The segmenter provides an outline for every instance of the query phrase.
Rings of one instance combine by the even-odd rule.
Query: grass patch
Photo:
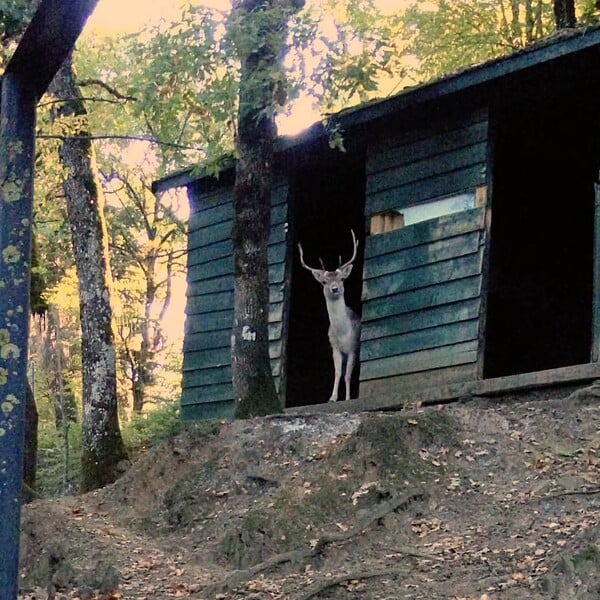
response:
[[[415,416],[408,416],[400,414],[386,415],[367,415],[362,421],[357,431],[356,437],[351,441],[349,451],[356,451],[356,445],[361,444],[366,447],[366,452],[382,479],[417,481],[428,480],[432,476],[438,476],[438,471],[432,472],[430,464],[423,464],[418,455],[421,448],[442,447],[455,447],[459,444],[453,420],[443,412],[426,412]]]
[[[586,563],[590,563],[596,566],[600,566],[600,548],[596,545],[592,544],[577,554],[573,558],[573,564],[577,567],[581,565]]]
[[[207,497],[206,490],[211,488],[211,480],[217,470],[220,458],[216,456],[202,464],[199,470],[191,473],[178,481],[166,491],[162,504],[166,513],[165,518],[168,525],[174,529],[185,528],[197,521],[204,519],[213,510],[214,497]]]
[[[56,429],[53,423],[42,423],[38,430],[38,444],[36,494],[40,497],[52,497],[76,493],[79,488],[81,473],[81,426],[78,422],[70,424],[66,438],[64,432]],[[121,432],[128,454],[133,457],[179,434],[182,428],[180,419],[178,402],[164,402],[149,412],[133,416],[121,426]],[[218,433],[219,422],[206,422],[192,427],[194,436],[204,437]]]
[[[166,402],[160,404],[151,411],[133,415],[122,427],[122,436],[127,449],[130,454],[135,454],[146,450],[180,433],[181,429],[179,402]]]
[[[77,424],[72,424],[68,429],[66,439],[63,431],[58,431],[52,426],[41,427],[38,431],[38,444],[36,490],[39,497],[53,497],[77,492],[81,473],[81,427]]]

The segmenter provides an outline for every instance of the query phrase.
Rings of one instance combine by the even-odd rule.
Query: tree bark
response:
[[[303,1],[285,0],[239,0],[234,2],[228,25],[228,33],[236,49],[241,65],[238,120],[235,144],[237,162],[233,198],[234,215],[232,232],[234,271],[234,318],[231,341],[232,379],[237,419],[278,412],[282,409],[270,368],[268,330],[269,298],[269,280],[267,248],[270,229],[273,152],[276,129],[274,118],[277,104],[282,104],[281,91],[285,89],[285,79],[281,62],[284,55],[289,18],[303,6]]]
[[[77,409],[74,395],[65,369],[66,363],[65,354],[63,348],[60,315],[58,308],[52,307],[47,313],[44,326],[41,353],[42,366],[46,376],[47,386],[53,402],[55,426],[58,431],[62,431],[68,422],[77,422]]]
[[[72,117],[76,126],[75,137],[65,139],[58,153],[65,170],[64,187],[78,278],[82,335],[83,414],[82,423],[82,469],[81,490],[85,492],[112,482],[117,478],[117,464],[127,456],[119,428],[117,408],[116,365],[110,298],[110,273],[106,227],[103,210],[104,200],[96,172],[95,157],[90,140],[82,137],[87,135],[86,110],[77,87],[70,59],[67,59],[57,74],[49,90],[62,102],[54,117]]]
[[[37,448],[38,446],[38,415],[33,390],[28,383],[26,392],[24,449],[23,462],[23,502],[30,502],[34,500],[36,495]]]
[[[151,382],[152,360],[155,348],[151,345],[152,309],[156,299],[156,250],[152,250],[145,260],[144,271],[146,281],[144,303],[144,313],[140,331],[141,340],[139,352],[136,352],[135,368],[137,376],[132,383],[133,401],[133,411],[138,414],[142,412],[146,398],[146,386]],[[147,230],[148,240],[153,242],[156,236],[154,231]]]
[[[575,27],[576,23],[575,3],[574,0],[553,0],[553,7],[556,27],[558,30],[562,29]]]

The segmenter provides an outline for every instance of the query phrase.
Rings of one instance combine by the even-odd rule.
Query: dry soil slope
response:
[[[23,531],[23,598],[32,598],[35,589],[56,590],[58,598],[238,598],[307,600],[311,598],[413,599],[489,598],[510,600],[544,598],[600,598],[600,478],[598,470],[600,435],[600,407],[594,394],[567,396],[572,390],[554,390],[521,397],[505,397],[396,413],[270,418],[196,426],[143,456],[117,484],[90,495],[35,503],[25,508]]]

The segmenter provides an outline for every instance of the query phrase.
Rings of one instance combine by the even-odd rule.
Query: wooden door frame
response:
[[[596,182],[594,186],[595,191],[594,210],[593,254],[593,273],[592,304],[592,333],[591,356],[591,362],[600,362],[600,183]]]

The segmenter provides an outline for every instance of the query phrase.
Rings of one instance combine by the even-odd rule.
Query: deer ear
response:
[[[342,279],[346,279],[351,273],[353,266],[352,264],[347,264],[349,265],[345,265],[342,269],[338,269],[340,270]]]
[[[311,269],[311,272],[314,277],[319,283],[323,285],[325,283],[324,272],[323,270],[313,269]]]

